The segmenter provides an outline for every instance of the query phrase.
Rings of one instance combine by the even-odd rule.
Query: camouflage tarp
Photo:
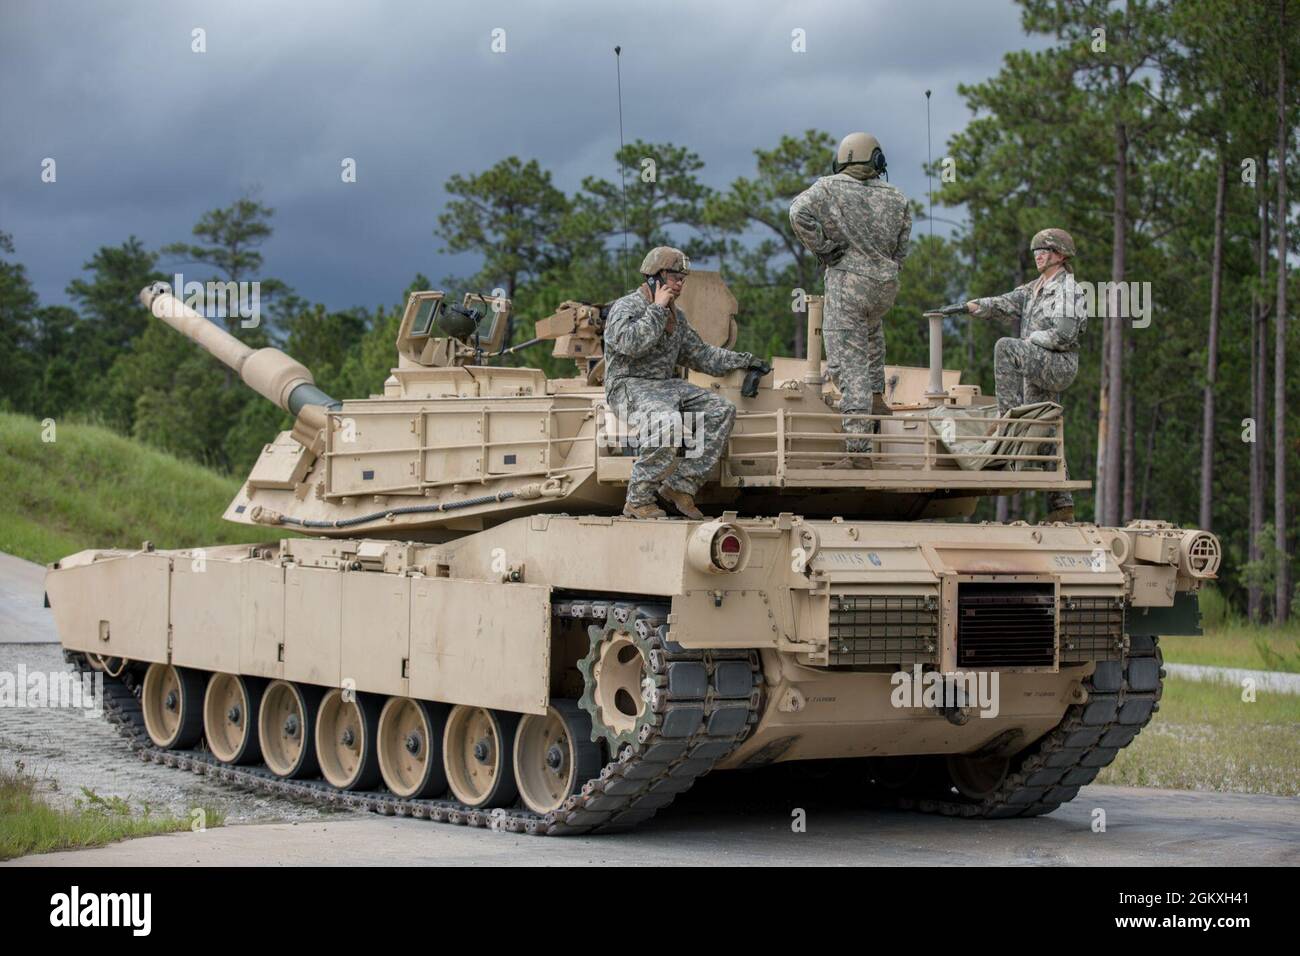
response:
[[[957,455],[956,462],[962,470],[1028,469],[1035,470],[1050,467],[1052,462],[1010,461],[1001,456],[1029,454],[1050,455],[1056,453],[1056,446],[1041,439],[1055,437],[1054,424],[1061,419],[1061,406],[1050,401],[1019,406],[1010,410],[1007,415],[1017,421],[1002,423],[999,431],[997,406],[942,406],[930,409],[925,413],[931,433],[938,439],[939,452]]]

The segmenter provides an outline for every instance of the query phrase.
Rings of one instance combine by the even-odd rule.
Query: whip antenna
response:
[[[934,252],[933,241],[933,197],[932,174],[931,137],[930,102],[931,90],[925,90],[927,122],[927,156],[928,208],[927,217],[929,221],[931,244],[928,273],[928,278],[932,278]]]
[[[621,96],[621,46],[616,46],[614,50],[616,57],[616,66],[618,85],[618,107],[620,148],[618,161],[621,183],[623,243],[624,247],[623,259],[624,285],[625,289],[629,280],[627,272],[628,264],[628,247],[627,224],[625,166],[622,162],[622,154],[624,147],[622,103]]]

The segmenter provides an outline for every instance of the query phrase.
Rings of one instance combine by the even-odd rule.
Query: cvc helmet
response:
[[[833,171],[839,174],[846,166],[857,165],[869,167],[869,175],[878,175],[886,171],[886,160],[878,140],[872,135],[862,132],[855,132],[849,134],[842,139],[837,150],[836,158],[833,164]]]

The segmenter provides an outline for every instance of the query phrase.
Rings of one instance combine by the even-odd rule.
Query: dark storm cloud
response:
[[[474,271],[475,257],[443,255],[432,233],[449,174],[477,172],[509,154],[538,160],[569,193],[588,174],[614,179],[613,153],[618,142],[614,44],[622,45],[625,138],[687,145],[705,160],[704,180],[717,189],[753,169],[752,150],[813,127],[838,135],[860,127],[875,133],[887,147],[893,181],[915,198],[925,197],[925,88],[933,88],[934,153],[968,118],[955,86],[996,73],[1003,53],[1026,46],[1015,7],[999,0],[892,3],[635,3],[516,4],[493,3],[59,3],[6,0],[0,45],[0,229],[11,233],[43,302],[64,302],[63,288],[98,247],[136,234],[151,248],[184,238],[202,211],[228,203],[250,186],[276,211],[274,238],[265,248],[267,270],[310,298],[338,307],[393,301],[418,269],[435,279]],[[358,182],[340,182],[342,158],[357,160]],[[57,184],[40,182],[43,158],[57,160]],[[206,29],[207,53],[191,53],[191,30]],[[807,53],[791,52],[791,30],[806,31]],[[506,53],[489,50],[494,28],[505,29]]]

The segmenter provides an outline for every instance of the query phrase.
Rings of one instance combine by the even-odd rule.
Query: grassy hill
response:
[[[43,564],[89,547],[138,547],[146,538],[163,548],[261,541],[280,535],[229,523],[220,517],[240,486],[240,480],[173,457],[98,426],[59,422],[53,443],[43,441],[40,420],[0,411],[0,550]]]

